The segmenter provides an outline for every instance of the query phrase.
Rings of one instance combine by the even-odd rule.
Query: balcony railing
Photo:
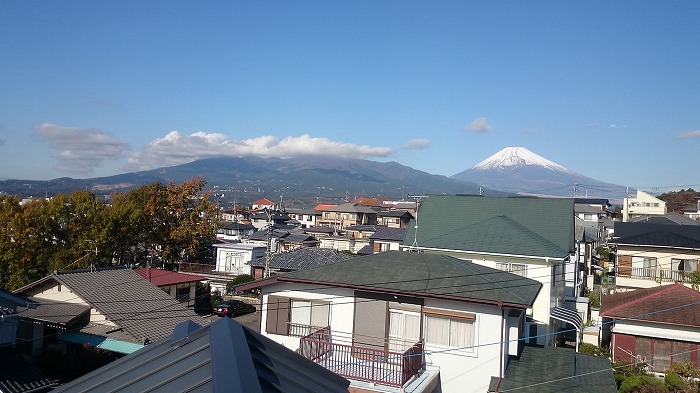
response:
[[[423,368],[423,343],[419,341],[403,352],[397,352],[333,343],[330,328],[326,327],[301,338],[300,343],[300,354],[310,360],[346,378],[397,387],[402,387],[414,376],[418,374]]]
[[[690,276],[691,272],[652,268],[626,267],[622,266],[618,270],[618,275],[621,277],[626,277],[640,279],[653,280],[659,282],[690,282]]]

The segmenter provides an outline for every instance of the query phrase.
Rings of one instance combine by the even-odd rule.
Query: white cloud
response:
[[[407,141],[404,145],[405,150],[406,149],[413,150],[420,150],[429,148],[431,145],[431,141],[426,139],[414,139]]]
[[[227,156],[251,156],[286,157],[312,155],[321,156],[331,156],[351,158],[383,157],[392,154],[392,149],[384,147],[374,147],[334,141],[327,138],[312,137],[307,134],[279,139],[273,136],[263,136],[239,141],[230,139],[224,134],[199,132],[189,135],[183,135],[176,131],[172,131],[164,137],[156,139],[145,146],[143,150],[131,155],[128,160],[128,165],[133,168],[144,169],[181,164],[208,157]]]
[[[678,138],[686,139],[689,138],[700,138],[700,129],[697,130],[684,132],[678,133]]]
[[[475,119],[467,126],[467,130],[476,133],[484,133],[488,132],[492,130],[492,126],[488,123],[487,119],[483,117],[480,117]]]
[[[34,128],[35,133],[40,137],[49,142],[50,147],[58,151],[57,157],[59,161],[57,169],[75,173],[88,174],[96,167],[100,166],[105,160],[116,160],[124,157],[129,149],[129,145],[115,138],[111,135],[101,130],[95,129],[81,129],[74,127],[66,127],[48,123],[44,123]]]
[[[607,127],[610,128],[616,129],[619,128],[627,128],[628,126],[624,124],[620,124],[620,125],[614,123],[612,124],[611,124]]]

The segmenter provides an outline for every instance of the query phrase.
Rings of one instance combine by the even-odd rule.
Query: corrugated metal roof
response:
[[[205,277],[192,274],[184,274],[172,271],[147,267],[149,268],[143,268],[135,269],[134,271],[156,286],[172,285],[195,282],[206,280]]]
[[[44,392],[56,385],[56,382],[50,380],[45,376],[21,355],[14,347],[3,345],[0,348],[0,365],[0,392],[7,393]]]
[[[124,357],[57,389],[56,392],[90,391],[94,393],[147,391],[156,392],[199,392],[268,393],[295,392],[304,393],[347,392],[349,381],[310,361],[270,339],[242,326],[230,318],[222,318],[209,325],[202,327],[190,321],[182,323],[175,328],[171,336]]]

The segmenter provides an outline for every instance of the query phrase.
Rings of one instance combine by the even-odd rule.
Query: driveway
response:
[[[254,305],[256,306],[256,312],[251,313],[237,316],[232,318],[241,324],[259,333],[260,307],[255,300],[257,299],[240,298],[236,298],[238,299]],[[212,322],[222,317],[217,316],[212,314],[213,315],[204,316],[204,319]]]

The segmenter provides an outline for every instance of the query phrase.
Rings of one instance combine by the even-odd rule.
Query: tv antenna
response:
[[[413,244],[412,242],[411,249],[413,251],[418,251],[418,243],[417,239],[418,233],[418,225],[419,211],[420,205],[423,199],[427,198],[429,196],[420,196],[410,195],[407,197],[415,200],[416,207],[415,214],[414,237]]]

